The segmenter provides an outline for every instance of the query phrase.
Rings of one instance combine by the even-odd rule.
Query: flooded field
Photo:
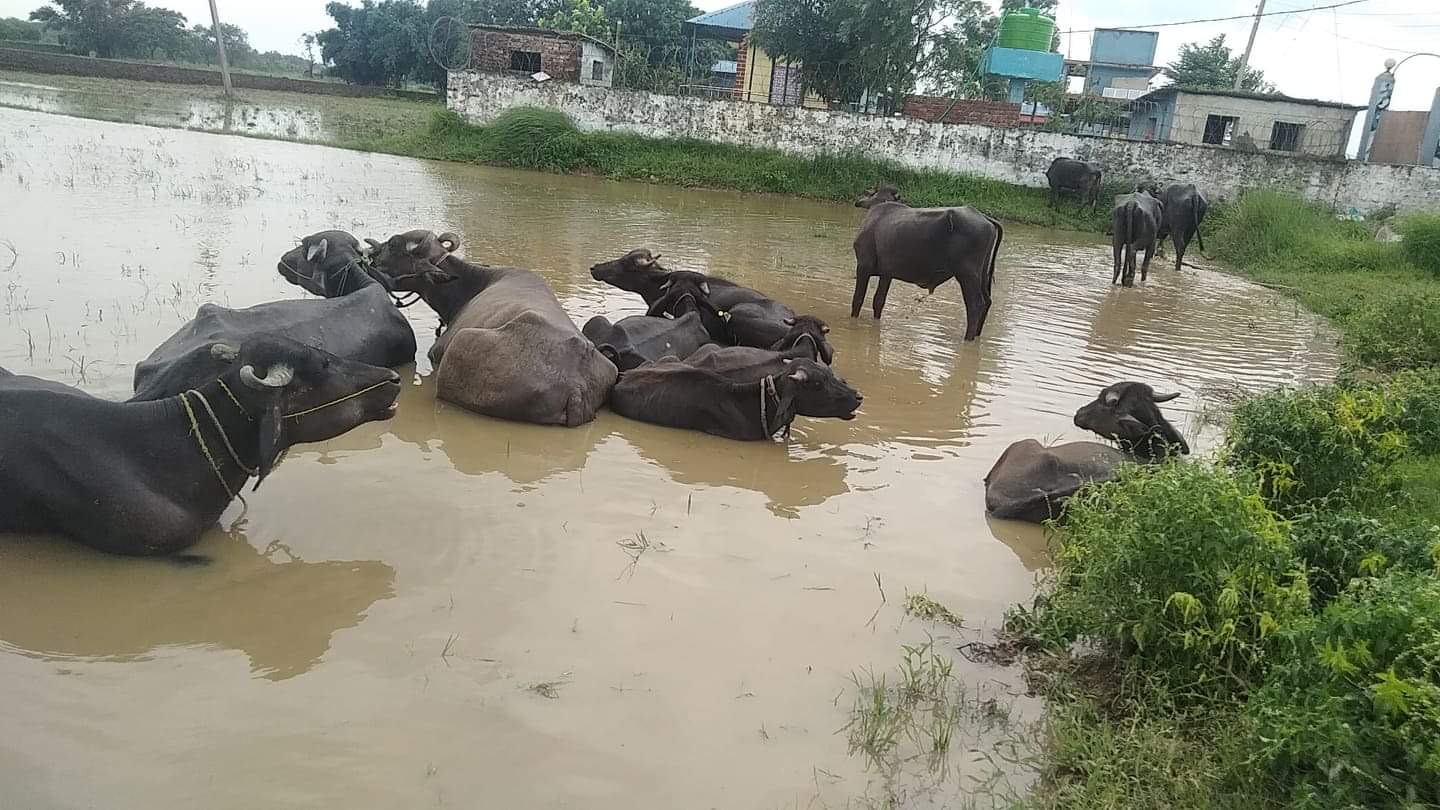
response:
[[[0,109],[0,367],[70,382],[110,399],[129,395],[132,366],[207,301],[236,307],[303,293],[276,274],[275,260],[304,234],[332,227],[379,238],[416,226],[459,231],[469,258],[539,270],[575,320],[643,313],[642,301],[591,280],[588,266],[641,245],[663,252],[666,264],[734,278],[830,321],[838,368],[866,397],[854,422],[798,420],[789,443],[738,443],[626,421],[610,413],[577,430],[491,421],[436,402],[423,357],[437,321],[422,305],[409,310],[422,350],[393,422],[366,425],[331,443],[297,447],[261,490],[231,508],[195,550],[213,560],[199,569],[102,555],[49,538],[0,538],[0,686],[8,697],[0,770],[6,807],[463,807],[740,808],[861,806],[889,795],[950,807],[986,768],[993,732],[957,732],[947,779],[937,792],[916,792],[846,751],[857,673],[893,671],[903,645],[934,641],[971,694],[992,697],[1022,722],[1038,712],[1012,670],[968,662],[955,649],[995,628],[1008,604],[1028,598],[1047,552],[1039,529],[985,518],[981,479],[1007,444],[1022,437],[1079,438],[1070,417],[1105,384],[1133,378],[1184,394],[1165,409],[1200,451],[1214,442],[1197,417],[1215,393],[1299,383],[1330,376],[1338,359],[1329,330],[1277,295],[1220,273],[1157,268],[1146,286],[1111,288],[1109,248],[1095,237],[1007,226],[986,336],[967,346],[958,286],[934,294],[896,284],[883,322],[848,318],[857,209],[827,204],[529,174]],[[905,616],[905,595],[925,592],[964,618],[964,630]]]

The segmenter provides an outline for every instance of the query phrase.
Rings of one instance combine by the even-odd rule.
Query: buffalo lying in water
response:
[[[1161,412],[1157,404],[1174,400],[1179,394],[1157,395],[1146,383],[1122,382],[1103,388],[1096,400],[1079,409],[1074,418],[1075,425],[1117,442],[1120,448],[1095,442],[1081,441],[1046,447],[1029,438],[1010,445],[985,477],[986,508],[993,516],[1039,523],[1060,515],[1065,502],[1085,484],[1109,480],[1122,463],[1155,463],[1175,454],[1189,454],[1189,446]]]
[[[725,313],[723,327],[707,321],[713,337],[720,342],[759,348],[781,350],[806,342],[814,345],[814,359],[827,365],[833,362],[834,351],[826,336],[830,328],[814,316],[799,316],[790,308],[755,290],[715,276],[666,269],[658,263],[659,256],[644,248],[631,251],[618,259],[592,266],[591,274],[594,279],[642,296],[653,315],[672,311],[671,304],[694,295],[697,287],[704,297],[702,308]]]
[[[964,338],[967,342],[980,337],[992,302],[992,291],[996,262],[1003,237],[1003,225],[972,207],[915,209],[904,203],[897,188],[887,185],[871,191],[855,203],[868,210],[853,244],[856,261],[856,279],[850,317],[859,317],[872,275],[879,278],[872,306],[875,319],[881,318],[892,279],[898,279],[924,288],[931,292],[953,277],[961,287],[966,309],[967,325]]]
[[[452,252],[458,245],[458,237],[443,239],[432,231],[418,230],[394,236],[383,244],[374,242],[374,265],[393,289],[418,293],[441,319],[443,330],[428,354],[436,367],[437,396],[480,414],[521,421],[576,426],[592,421],[618,375],[615,366],[578,330],[543,280],[530,270],[472,264]]]
[[[796,414],[851,420],[864,398],[827,366],[807,359],[789,360],[782,371],[747,381],[737,381],[721,373],[670,357],[624,373],[611,393],[610,408],[625,417],[660,425],[695,430],[737,440],[767,440],[782,430],[787,437]]]
[[[279,336],[256,337],[238,347],[216,343],[207,350],[224,369],[214,379],[175,396],[152,402],[111,403],[62,384],[0,371],[0,482],[0,532],[59,533],[103,551],[134,556],[177,552],[195,543],[203,531],[212,526],[251,476],[263,480],[290,445],[331,439],[363,423],[390,418],[399,389],[399,376],[391,370],[344,359]]]
[[[703,324],[700,314],[692,311],[675,318],[648,316],[630,316],[613,323],[603,316],[592,317],[582,328],[582,333],[622,372],[668,356],[687,357],[701,347],[711,342],[711,336]]]
[[[213,380],[228,365],[212,355],[209,348],[217,342],[238,345],[261,335],[279,335],[340,357],[376,366],[393,367],[414,362],[416,347],[414,331],[385,288],[366,271],[358,241],[343,231],[324,231],[308,236],[282,257],[277,268],[284,278],[327,300],[288,300],[269,302],[242,309],[231,309],[211,304],[202,305],[192,319],[135,366],[133,402],[170,397]]]

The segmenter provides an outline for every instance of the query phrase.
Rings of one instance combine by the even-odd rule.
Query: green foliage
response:
[[[1227,439],[1227,461],[1234,467],[1255,471],[1264,482],[1264,491],[1270,506],[1285,514],[1296,514],[1317,500],[1331,500],[1363,505],[1385,499],[1395,491],[1394,465],[1406,454],[1407,436],[1399,429],[1399,408],[1380,388],[1329,386],[1299,391],[1277,391],[1242,402],[1235,410]]]
[[[1254,694],[1247,709],[1254,724],[1254,762],[1269,781],[1282,789],[1289,806],[1306,810],[1326,808],[1415,808],[1440,803],[1440,580],[1425,574],[1398,571],[1378,580],[1359,580],[1312,624],[1294,634],[1301,652],[1291,661],[1275,666],[1265,687]]]
[[[7,17],[0,19],[0,40],[28,42],[40,42],[45,28],[41,24],[18,18]]]
[[[605,6],[592,5],[590,0],[565,0],[564,4],[552,13],[538,20],[537,24],[541,27],[559,31],[570,31],[582,33],[597,37],[605,37],[612,27],[605,15]]]
[[[1440,364],[1440,295],[1432,290],[1409,296],[1386,296],[1359,303],[1358,307],[1342,324],[1347,334],[1346,346],[1351,356],[1362,364],[1382,370],[1393,370],[1419,368]]]
[[[1414,213],[1401,219],[1398,224],[1398,231],[1404,238],[1402,245],[1405,254],[1414,265],[1440,277],[1440,213]]]
[[[1167,64],[1164,74],[1179,86],[1201,89],[1216,89],[1229,90],[1233,88],[1236,76],[1241,70],[1240,60],[1225,43],[1225,37],[1222,33],[1203,45],[1191,43],[1181,45],[1178,60]],[[1244,91],[1265,93],[1274,91],[1274,86],[1265,80],[1262,71],[1246,66],[1241,87]]]
[[[513,107],[504,112],[491,124],[489,138],[494,158],[508,165],[557,172],[568,172],[578,167],[583,162],[583,149],[580,134],[568,116],[555,110],[531,107]]]
[[[335,27],[319,32],[317,36],[324,61],[333,65],[332,72],[350,83],[372,85],[393,86],[416,74],[428,56],[428,30],[424,8],[404,0],[363,0],[358,8],[339,2],[329,2],[325,10],[335,21]]]
[[[1267,190],[1252,190],[1215,214],[1214,238],[1218,258],[1243,266],[1258,263],[1281,263],[1311,272],[1339,272],[1355,270],[1390,270],[1403,261],[1400,248],[1392,243],[1375,242],[1369,227],[1362,223],[1337,219],[1329,209],[1288,194]]]
[[[1041,613],[1052,626],[1105,645],[1152,674],[1179,704],[1222,696],[1247,688],[1261,672],[1281,630],[1309,613],[1309,593],[1303,573],[1297,570],[1290,541],[1282,523],[1267,509],[1257,481],[1200,463],[1174,463],[1152,468],[1126,466],[1113,481],[1084,490],[1067,504],[1067,527],[1055,559],[1055,587]]]
[[[1440,527],[1422,524],[1400,525],[1392,519],[1384,521],[1352,510],[1321,510],[1301,514],[1293,521],[1291,531],[1296,552],[1307,567],[1312,594],[1317,608],[1322,607],[1341,593],[1353,581],[1362,577],[1375,577],[1393,569],[1416,571],[1434,570],[1440,546]]]

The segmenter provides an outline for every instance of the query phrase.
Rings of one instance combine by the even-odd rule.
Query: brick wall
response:
[[[220,87],[222,83],[221,74],[216,70],[159,65],[17,49],[0,48],[0,68],[38,73],[111,78],[156,82]],[[352,97],[396,96],[421,100],[441,100],[438,94],[338,83],[252,75],[232,72],[232,85],[244,89],[275,90]]]
[[[748,66],[748,56],[750,48],[750,39],[747,33],[739,43],[736,64],[736,80],[734,92],[735,98],[743,100],[746,98],[746,92],[748,76],[747,72]]]
[[[944,115],[944,123],[957,124],[973,124],[1009,128],[1018,126],[1020,122],[1020,105],[1007,102],[980,100],[954,100],[949,98],[912,95],[906,97],[902,110],[903,115],[935,123]]]
[[[511,70],[511,51],[537,52],[541,54],[541,70],[555,78],[572,81],[579,81],[581,45],[577,40],[536,33],[475,29],[472,33],[472,49],[471,66],[479,70],[500,72]]]

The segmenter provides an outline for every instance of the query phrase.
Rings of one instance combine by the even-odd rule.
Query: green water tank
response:
[[[1001,20],[996,42],[997,47],[1014,49],[1049,52],[1052,48],[1052,43],[1056,28],[1055,20],[1034,8],[1025,8],[1004,15]]]

